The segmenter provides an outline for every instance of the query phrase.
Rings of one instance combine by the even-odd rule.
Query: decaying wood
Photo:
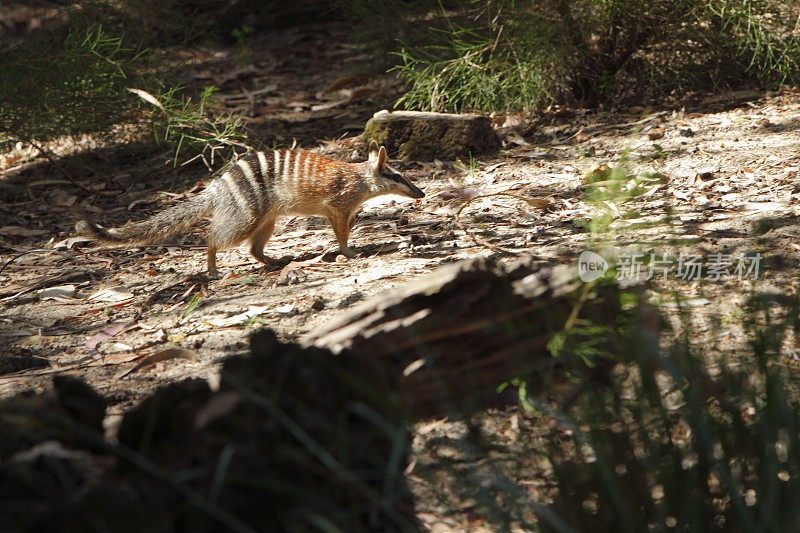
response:
[[[387,147],[390,157],[414,160],[423,160],[467,158],[473,155],[491,152],[499,148],[499,141],[487,117],[472,115],[403,111],[390,112],[382,111],[375,114],[365,126],[363,137],[366,147],[372,139]]]
[[[545,379],[561,380],[565,361],[551,356],[546,346],[554,335],[578,317],[596,324],[610,324],[618,316],[619,304],[615,287],[590,289],[576,281],[574,267],[547,267],[536,270],[522,261],[511,268],[503,268],[491,260],[477,259],[443,267],[425,277],[368,301],[308,336],[305,342],[337,352],[348,350],[367,359],[377,359],[389,367],[388,374],[395,377],[397,390],[413,416],[451,415],[482,408],[502,400],[497,393],[497,387],[509,379],[534,373]]]

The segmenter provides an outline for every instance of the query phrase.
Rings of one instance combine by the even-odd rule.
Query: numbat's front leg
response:
[[[351,226],[350,220],[345,216],[333,216],[329,218],[340,248],[340,253],[346,257],[353,258],[356,256],[355,252],[350,249],[347,244]]]

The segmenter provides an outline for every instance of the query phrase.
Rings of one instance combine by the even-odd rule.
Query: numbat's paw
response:
[[[349,248],[343,248],[339,250],[341,254],[350,259],[351,259],[355,258],[357,254],[351,249]]]

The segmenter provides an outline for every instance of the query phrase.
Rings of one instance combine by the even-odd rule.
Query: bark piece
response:
[[[547,386],[563,380],[567,368],[574,369],[574,361],[552,357],[546,347],[555,334],[560,332],[578,305],[578,318],[609,326],[619,315],[619,301],[616,287],[604,286],[582,295],[583,286],[575,279],[575,267],[560,266],[536,269],[522,262],[511,268],[503,268],[491,260],[477,259],[442,267],[429,275],[365,302],[343,316],[310,334],[305,342],[337,352],[353,352],[367,359],[379,360],[388,367],[387,374],[397,381],[392,385],[413,417],[460,415],[508,400],[497,395],[497,387],[506,380],[534,373],[547,378]],[[601,363],[595,368],[599,371],[609,368]]]
[[[367,122],[363,136],[365,147],[373,140],[386,147],[391,157],[416,160],[432,160],[436,159],[451,160],[494,151],[500,146],[498,138],[491,126],[488,117],[472,115],[435,113],[404,111],[389,112],[384,110],[377,113]]]

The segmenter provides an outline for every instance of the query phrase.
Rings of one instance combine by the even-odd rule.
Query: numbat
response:
[[[76,226],[78,233],[107,244],[125,246],[158,242],[192,227],[205,217],[210,215],[211,221],[207,239],[209,275],[216,276],[216,251],[237,245],[249,238],[250,252],[259,262],[270,264],[263,250],[273,231],[276,217],[289,214],[326,216],[331,223],[342,254],[350,258],[355,255],[346,245],[358,209],[366,200],[384,194],[397,194],[420,199],[425,193],[387,163],[386,149],[371,141],[368,161],[361,163],[347,163],[312,153],[290,150],[261,151],[241,158],[197,196],[156,214],[147,220],[108,230],[94,223],[82,221]]]

